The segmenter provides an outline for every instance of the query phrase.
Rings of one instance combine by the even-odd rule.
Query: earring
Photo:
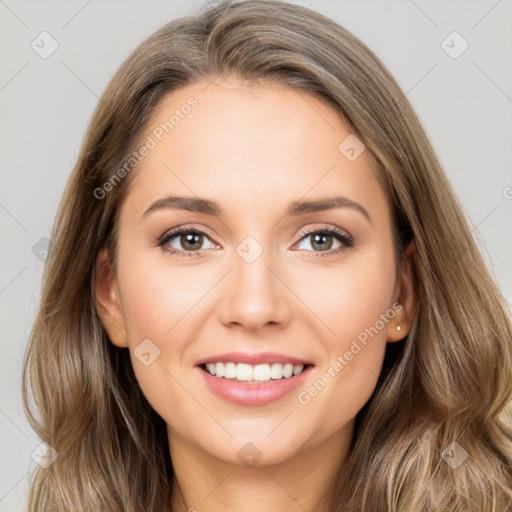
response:
[[[399,324],[396,328],[397,331],[400,331],[401,328]]]

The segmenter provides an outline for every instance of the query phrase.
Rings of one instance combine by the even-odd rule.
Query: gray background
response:
[[[29,470],[36,466],[31,454],[40,442],[27,424],[21,404],[20,377],[23,352],[38,303],[44,248],[63,188],[77,156],[84,132],[101,91],[126,55],[145,37],[171,18],[194,13],[199,1],[40,1],[0,0],[0,105],[2,121],[0,125],[1,184],[0,193],[0,313],[0,352],[0,512],[24,510]],[[384,1],[296,1],[336,20],[364,41],[390,69],[416,109],[459,196],[486,261],[509,303],[512,299],[512,58],[512,0],[446,1],[406,0]],[[44,60],[30,45],[45,30],[59,43],[56,51]],[[470,44],[458,58],[451,58],[440,45],[455,30]],[[461,50],[463,42],[452,37],[445,43],[452,53]]]

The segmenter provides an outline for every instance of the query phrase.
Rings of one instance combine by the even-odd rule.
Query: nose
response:
[[[275,259],[271,258],[269,251],[264,250],[255,261],[249,262],[238,254],[233,255],[233,269],[224,281],[220,307],[220,315],[223,325],[238,324],[249,330],[254,331],[266,326],[272,325],[282,327],[290,320],[290,294],[283,282],[285,277],[280,275]]]

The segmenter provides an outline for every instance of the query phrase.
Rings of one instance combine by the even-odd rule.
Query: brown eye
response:
[[[182,246],[185,250],[199,250],[203,243],[203,235],[199,233],[182,234],[179,239]]]
[[[177,228],[166,233],[159,239],[158,246],[160,246],[172,253],[188,253],[187,256],[191,256],[200,253],[203,249],[214,248],[216,247],[210,239],[207,234],[200,230],[188,228]],[[205,242],[210,243],[209,247]]]

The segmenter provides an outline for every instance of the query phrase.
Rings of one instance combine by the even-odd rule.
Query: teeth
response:
[[[268,364],[251,365],[243,363],[237,364],[230,362],[223,363],[218,362],[216,363],[207,363],[206,368],[209,373],[214,376],[237,380],[244,382],[262,382],[271,380],[278,380],[284,378],[288,378],[299,374],[304,370],[304,365],[294,365],[289,363],[283,364],[280,363]]]

